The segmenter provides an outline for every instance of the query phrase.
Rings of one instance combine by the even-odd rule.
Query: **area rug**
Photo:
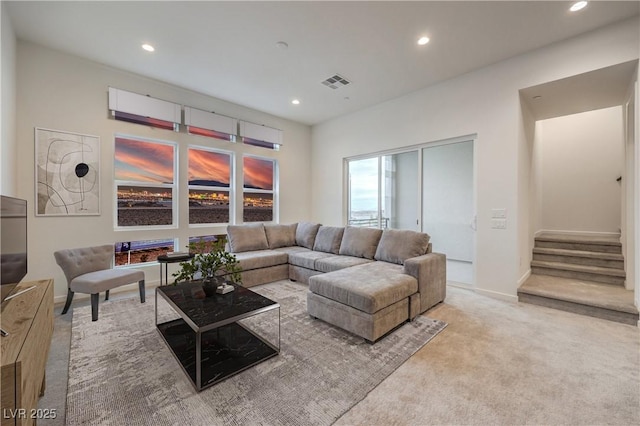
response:
[[[67,424],[140,425],[329,425],[356,404],[412,355],[446,327],[446,323],[421,316],[415,321],[403,325],[373,345],[358,337],[309,316],[306,312],[306,298],[307,286],[289,281],[280,281],[251,289],[281,304],[281,354],[199,393],[193,387],[155,328],[154,321],[154,296],[147,297],[147,303],[141,305],[138,299],[117,300],[101,303],[99,321],[91,322],[90,306],[74,309],[67,401]],[[162,304],[161,316],[168,314]]]

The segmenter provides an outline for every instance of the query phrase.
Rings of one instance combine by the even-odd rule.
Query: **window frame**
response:
[[[242,191],[242,223],[257,223],[261,221],[252,222],[246,222],[244,219],[244,202],[245,194],[272,194],[272,221],[262,221],[264,223],[279,223],[279,161],[275,158],[249,154],[242,154],[242,170],[243,174]],[[245,188],[244,175],[245,171],[244,160],[246,158],[252,158],[269,161],[273,163],[272,188],[271,190]]]
[[[114,246],[114,253],[113,262],[114,268],[133,268],[146,266],[151,265],[155,265],[159,263],[157,259],[149,261],[134,263],[130,263],[118,265],[117,262],[117,245],[122,243],[125,241],[118,241],[113,244]],[[135,242],[146,242],[166,240],[167,241],[172,241],[173,251],[178,251],[176,250],[178,239],[174,236],[166,238],[140,239],[129,241],[130,243]]]
[[[179,229],[179,174],[178,163],[179,151],[177,142],[146,137],[117,133],[114,136],[114,165],[113,169],[114,191],[113,223],[115,231],[127,231]],[[117,139],[127,139],[147,143],[167,145],[173,148],[173,184],[120,180],[116,179],[116,172],[117,168],[115,164],[116,150],[116,143]],[[118,225],[118,192],[119,188],[124,186],[139,187],[149,187],[171,189],[172,197],[172,223],[169,225],[148,225],[122,226]]]
[[[190,216],[189,205],[187,206],[188,228],[199,228],[226,225],[231,225],[235,224],[235,202],[236,198],[235,183],[235,163],[236,153],[232,151],[215,148],[200,145],[190,144],[187,147],[187,199],[189,204],[189,199],[191,189],[199,190],[227,192],[229,201],[229,222],[213,222],[190,224]],[[188,176],[189,174],[189,153],[191,149],[212,152],[227,155],[229,156],[229,187],[224,187],[197,185],[190,185]]]

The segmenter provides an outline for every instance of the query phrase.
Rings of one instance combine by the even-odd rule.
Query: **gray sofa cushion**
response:
[[[284,253],[288,254],[295,253],[304,252],[308,252],[312,250],[303,247],[295,246],[296,245],[289,247],[283,247],[275,249],[273,250],[275,251]]]
[[[293,246],[297,243],[295,241],[297,224],[293,224],[289,225],[265,225],[265,232],[269,248],[272,249],[283,247]]]
[[[288,254],[272,250],[259,250],[257,251],[251,251],[239,253],[235,255],[237,260],[238,260],[243,271],[246,271],[256,269],[265,268],[277,265],[286,264],[288,260]]]
[[[227,230],[230,252],[235,253],[258,250],[268,249],[268,244],[263,223],[258,223],[256,224],[247,224],[235,226],[231,225],[227,227]]]
[[[301,222],[297,224],[296,235],[295,241],[298,246],[305,247],[309,249],[313,249],[314,243],[319,229],[321,225],[307,222]]]
[[[336,254],[340,253],[339,252],[344,231],[343,227],[320,226],[313,246],[313,250]]]
[[[328,253],[313,251],[304,251],[302,252],[297,252],[289,253],[289,264],[302,267],[313,270],[315,270],[315,264],[316,260],[328,257],[336,257],[338,256]]]
[[[384,262],[373,262],[366,264],[352,267],[333,272],[313,276],[309,278],[309,290],[314,293],[344,304],[367,313],[372,314],[417,292],[418,286],[417,281],[414,277],[404,274],[401,266]]]
[[[406,259],[423,255],[427,253],[430,237],[428,234],[407,230],[398,230],[388,229],[383,232],[375,254],[375,260],[384,261],[399,264],[403,264]]]
[[[340,256],[330,257],[315,260],[315,270],[326,273],[335,271],[349,267],[363,264],[373,262],[372,260],[356,257],[341,255]]]
[[[377,248],[378,243],[382,234],[382,230],[378,229],[354,227],[346,227],[343,236],[339,252],[340,255],[345,255],[369,259],[373,259]]]

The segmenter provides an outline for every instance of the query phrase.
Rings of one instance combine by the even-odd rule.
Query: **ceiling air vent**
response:
[[[322,81],[322,84],[332,89],[337,89],[341,87],[345,86],[351,83],[350,81],[341,76],[337,74],[330,77],[326,79],[327,80]]]

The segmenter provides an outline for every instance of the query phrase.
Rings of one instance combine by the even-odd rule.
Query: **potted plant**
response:
[[[175,280],[174,284],[184,281],[202,280],[204,289],[207,296],[211,295],[217,291],[222,293],[232,291],[234,287],[225,285],[225,279],[237,284],[241,284],[241,268],[238,261],[234,255],[226,251],[224,247],[225,243],[224,239],[220,239],[211,243],[206,241],[201,238],[199,241],[188,244],[189,251],[195,255],[187,261],[180,263],[180,270],[174,273]]]

